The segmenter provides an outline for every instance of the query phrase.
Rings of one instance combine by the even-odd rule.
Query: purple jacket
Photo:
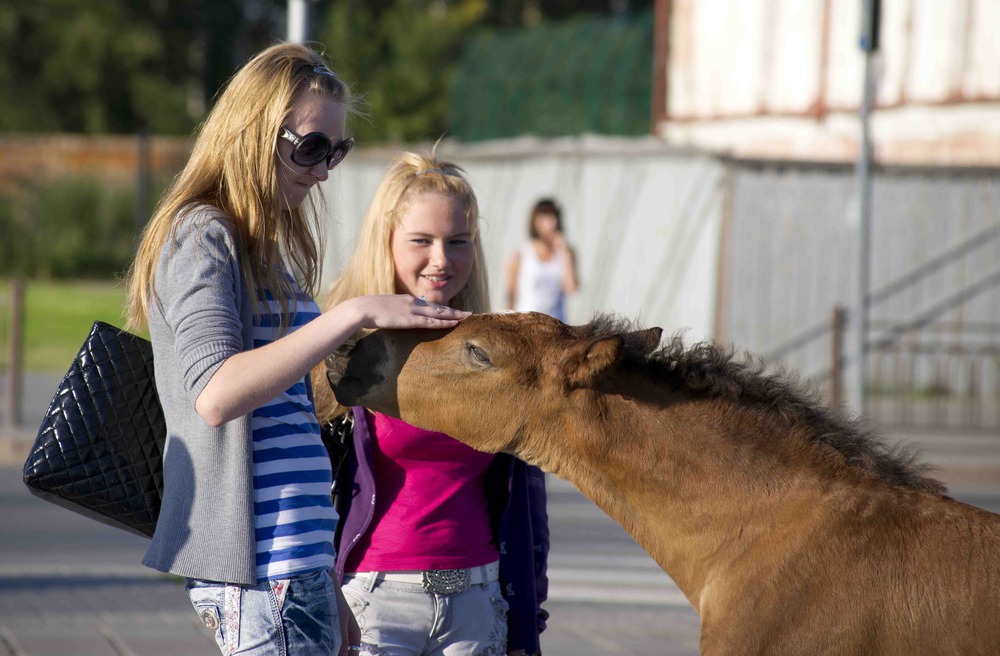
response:
[[[549,541],[544,474],[537,468],[506,454],[499,454],[495,458],[486,475],[487,496],[494,542],[500,555],[500,581],[502,592],[510,607],[508,615],[508,651],[522,649],[532,654],[540,651],[539,634],[545,629],[548,613],[540,607],[547,597],[547,560]],[[335,485],[335,504],[340,517],[335,537],[337,577],[342,581],[347,555],[363,534],[369,529],[375,506],[375,486],[371,438],[364,408],[354,407],[353,447],[345,458]]]

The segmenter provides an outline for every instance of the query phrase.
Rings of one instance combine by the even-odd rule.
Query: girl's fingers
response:
[[[444,319],[450,319],[459,320],[471,315],[471,312],[456,309],[449,306],[426,301],[425,297],[421,297],[415,300],[414,308],[417,314],[428,317],[436,317]]]
[[[456,326],[463,319],[471,315],[471,313],[446,306],[430,304],[432,305],[417,308],[415,313],[426,327],[444,328]]]
[[[472,313],[462,310],[457,310],[449,306],[430,302],[423,298],[418,298],[408,295],[396,295],[392,296],[378,296],[358,297],[357,303],[361,305],[364,316],[363,328],[391,328],[452,327]]]
[[[426,315],[419,315],[417,318],[417,325],[428,326],[441,326],[450,327],[458,324],[464,317],[438,317]]]

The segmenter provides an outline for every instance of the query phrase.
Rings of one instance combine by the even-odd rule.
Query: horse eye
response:
[[[474,361],[483,365],[493,365],[489,357],[483,349],[470,343],[467,343],[467,348]]]

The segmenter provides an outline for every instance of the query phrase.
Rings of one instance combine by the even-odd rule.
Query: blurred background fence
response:
[[[740,159],[672,148],[655,138],[589,137],[554,139],[523,138],[471,144],[443,143],[438,152],[465,167],[480,197],[484,221],[483,236],[494,308],[502,308],[505,265],[527,234],[528,210],[539,196],[554,196],[564,204],[566,233],[578,256],[582,290],[569,301],[570,320],[580,324],[598,312],[613,312],[671,332],[685,331],[686,340],[715,339],[761,355],[768,364],[793,369],[829,396],[842,400],[849,394],[854,356],[843,340],[843,331],[852,306],[856,280],[858,207],[853,169],[845,164]],[[873,258],[867,403],[869,417],[886,425],[1000,430],[1000,169],[884,166],[875,169]],[[85,176],[54,180],[29,204],[0,211],[0,222],[32,229],[35,240],[6,241],[0,267],[9,273],[19,267],[44,277],[108,275],[127,267],[135,232],[135,199],[142,181],[125,175],[110,185]],[[350,166],[340,167],[324,186],[333,215],[324,270],[327,283],[340,271],[353,245],[360,220],[395,149],[368,148],[352,154]],[[149,175],[165,185],[163,170]]]
[[[153,206],[170,179],[182,168],[191,144],[188,138],[109,135],[105,136],[63,135],[0,135],[0,272],[0,276],[52,279],[112,277],[127,268],[133,254],[136,234],[145,224]]]
[[[850,311],[834,316],[835,309],[852,306],[857,283],[858,206],[853,168],[847,164],[746,160],[670,148],[656,139],[575,138],[571,139],[520,139],[473,145],[444,144],[440,153],[466,167],[480,196],[485,225],[484,239],[494,307],[502,307],[505,263],[526,235],[528,210],[538,197],[552,194],[563,202],[567,238],[576,249],[581,271],[581,292],[570,300],[570,321],[584,322],[597,312],[613,312],[673,331],[685,330],[688,341],[711,338],[761,355],[769,365],[790,368],[831,396],[837,384],[840,400],[850,393],[851,377],[843,375],[855,362],[841,335]],[[872,292],[870,302],[868,404],[870,417],[886,424],[995,430],[1000,428],[1000,169],[885,166],[875,169]],[[339,271],[353,245],[359,221],[393,151],[368,150],[326,184],[340,220],[333,227],[325,270],[329,276]]]
[[[909,167],[877,167],[873,183],[874,221],[868,344],[871,359],[868,374],[868,416],[885,424],[1000,429],[1000,169]],[[726,232],[717,338],[752,347],[771,362],[779,361],[828,387],[839,365],[832,354],[838,328],[832,312],[834,306],[850,307],[856,287],[858,208],[854,172],[850,166],[729,160],[732,182]]]

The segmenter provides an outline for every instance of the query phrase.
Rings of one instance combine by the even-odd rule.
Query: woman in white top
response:
[[[507,277],[508,307],[517,311],[534,311],[544,313],[566,322],[565,297],[575,292],[578,287],[574,253],[567,244],[562,231],[561,210],[552,199],[544,199],[537,202],[532,211],[529,222],[530,239],[513,256],[508,266]]]

